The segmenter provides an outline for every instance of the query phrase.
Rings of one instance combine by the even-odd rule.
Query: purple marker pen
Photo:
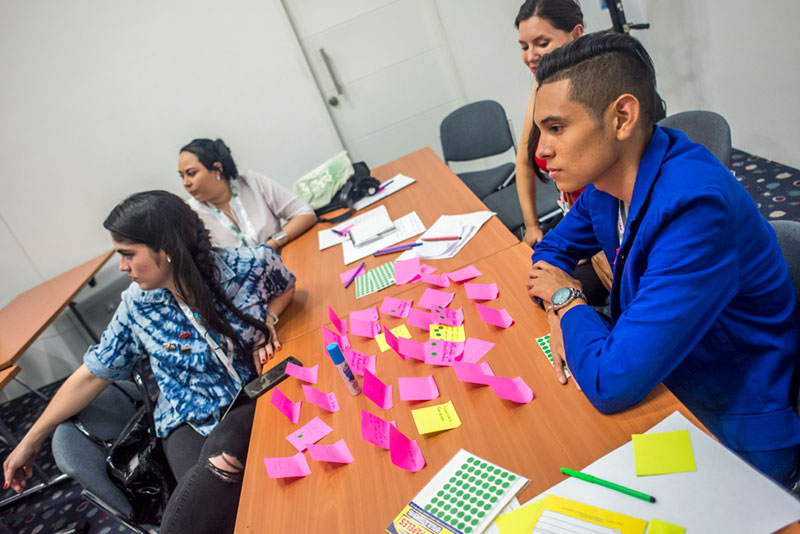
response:
[[[353,373],[346,361],[340,347],[337,343],[329,343],[326,348],[327,351],[349,391],[352,396],[356,396],[362,393],[362,389],[360,383]]]

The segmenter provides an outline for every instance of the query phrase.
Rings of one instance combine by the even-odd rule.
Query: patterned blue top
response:
[[[173,295],[166,289],[144,291],[134,282],[122,295],[122,301],[110,323],[103,333],[100,343],[89,348],[83,362],[94,375],[107,380],[129,379],[136,360],[147,352],[161,393],[154,409],[157,435],[164,437],[183,422],[187,422],[206,437],[216,425],[238,391],[238,387],[216,355],[183,313]],[[239,310],[259,320],[266,320],[267,305],[271,299],[284,293],[294,285],[295,278],[272,249],[263,245],[255,248],[214,249],[213,254],[220,271],[220,282],[227,295]],[[259,331],[226,311],[225,317],[248,348],[262,336]],[[237,350],[233,358],[234,368],[245,383],[256,377],[252,353],[242,354]]]

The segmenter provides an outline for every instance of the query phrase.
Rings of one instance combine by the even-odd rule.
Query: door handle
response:
[[[343,89],[336,76],[333,70],[331,60],[327,53],[325,52],[324,48],[320,48],[320,53],[326,68],[335,88],[338,95],[343,95]],[[337,105],[332,103],[331,103],[333,105]]]

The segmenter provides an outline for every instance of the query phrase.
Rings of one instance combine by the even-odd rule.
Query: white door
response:
[[[427,145],[441,155],[439,124],[448,113],[463,104],[465,100],[440,24],[436,8],[430,0],[353,0],[335,2],[328,0],[283,0],[286,9],[338,132],[353,161],[363,160],[373,167]]]

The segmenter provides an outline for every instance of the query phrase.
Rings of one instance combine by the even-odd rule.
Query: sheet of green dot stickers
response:
[[[527,484],[529,480],[461,449],[412,500],[385,530],[391,534],[478,534],[484,532],[492,523],[494,519]]]
[[[546,335],[538,338],[536,338],[536,342],[542,350],[549,361],[553,366],[555,365],[552,357],[550,345],[550,334]],[[563,367],[565,374],[567,378],[571,378],[570,372],[565,362],[564,361]]]
[[[356,297],[359,298],[381,290],[395,284],[394,261],[390,261],[368,271],[364,275],[360,276],[355,279],[356,287]]]

